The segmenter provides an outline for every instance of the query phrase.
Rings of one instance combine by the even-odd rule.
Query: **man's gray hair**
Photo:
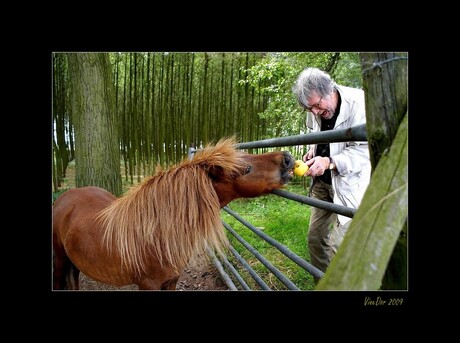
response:
[[[317,68],[313,68],[309,67],[309,68],[304,69],[297,79],[292,89],[297,98],[300,105],[304,108],[308,107],[311,97],[315,93],[321,97],[325,97],[329,95],[336,87],[336,83],[331,79],[330,75],[323,71]]]

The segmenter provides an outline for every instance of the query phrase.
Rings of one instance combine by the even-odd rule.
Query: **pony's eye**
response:
[[[252,166],[247,166],[245,169],[245,170],[244,174],[248,174],[252,169]]]

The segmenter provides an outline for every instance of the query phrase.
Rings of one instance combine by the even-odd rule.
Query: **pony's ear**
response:
[[[224,176],[224,171],[222,167],[217,165],[211,165],[207,167],[207,171],[210,178],[216,181],[218,181],[222,179],[225,175]]]

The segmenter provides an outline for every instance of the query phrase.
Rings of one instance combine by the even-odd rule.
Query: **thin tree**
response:
[[[120,150],[118,144],[117,130],[112,73],[108,54],[102,53],[68,53],[69,72],[71,91],[71,103],[75,134],[76,187],[93,186],[100,186],[118,196],[122,193],[120,169]]]
[[[53,183],[55,191],[57,191],[66,174],[66,170],[70,159],[70,155],[68,145],[66,141],[66,120],[68,123],[68,115],[66,99],[66,82],[65,78],[66,74],[66,65],[65,56],[62,54],[53,54],[53,121],[54,125],[53,129],[54,133],[53,138]]]

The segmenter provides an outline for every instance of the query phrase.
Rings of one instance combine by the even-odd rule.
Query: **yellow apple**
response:
[[[293,171],[294,171],[295,175],[300,176],[304,176],[306,172],[307,172],[309,168],[307,164],[301,160],[296,160],[295,163]]]

